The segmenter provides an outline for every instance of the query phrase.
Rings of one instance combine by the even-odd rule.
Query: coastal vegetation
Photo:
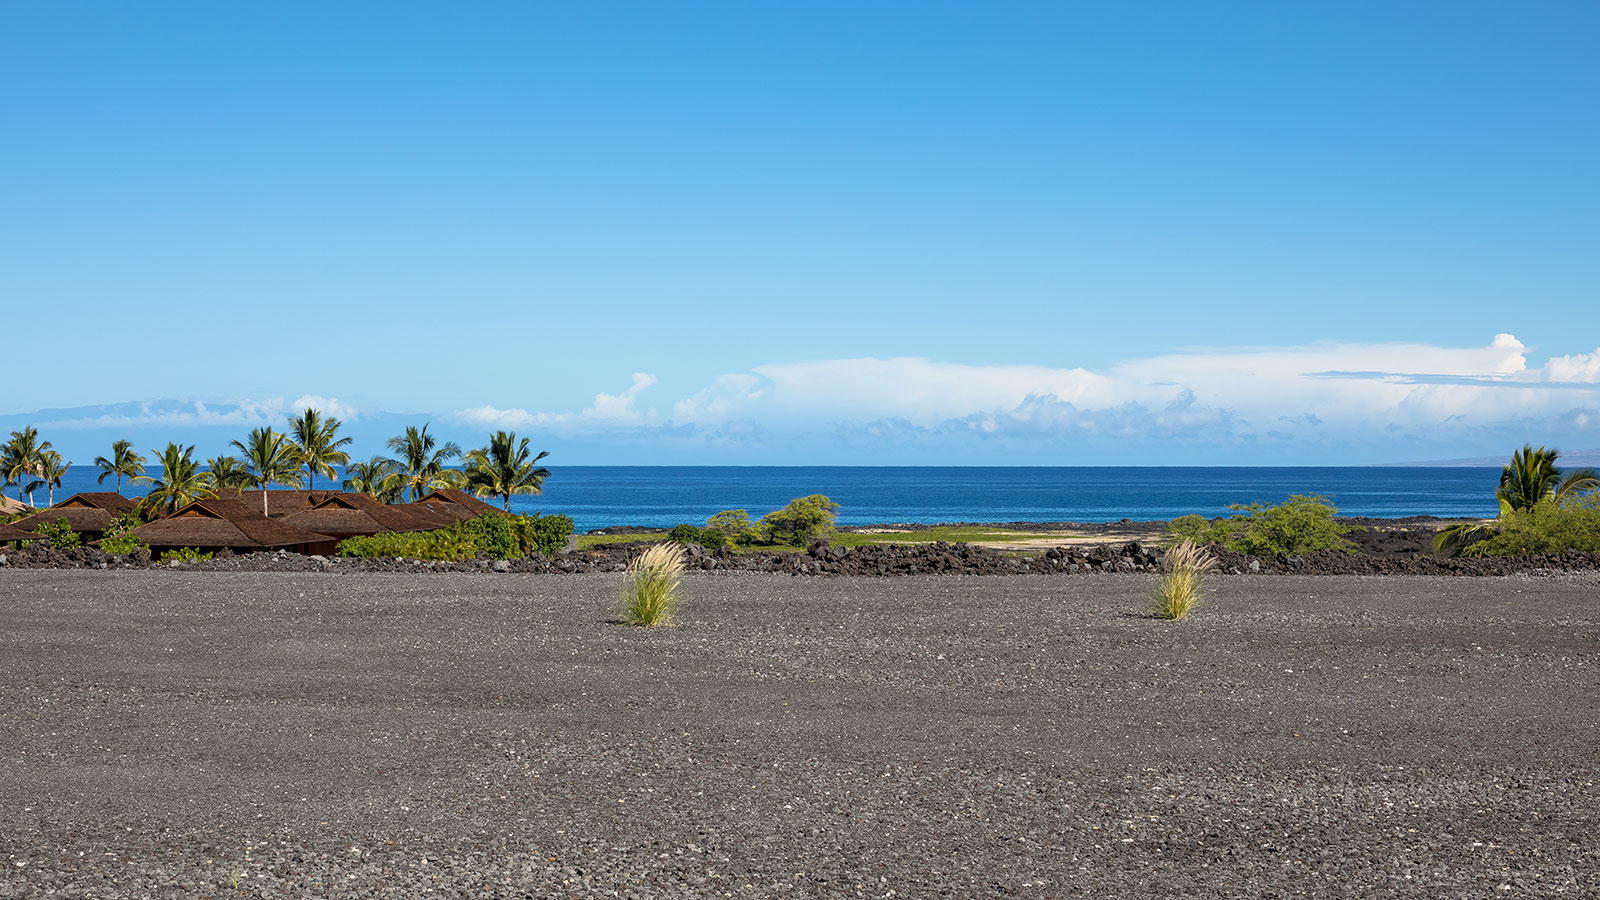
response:
[[[524,558],[534,553],[553,555],[565,546],[573,530],[572,519],[563,515],[519,516],[496,512],[488,513],[433,530],[399,533],[391,532],[345,539],[339,543],[337,552],[339,556],[360,558],[403,557],[418,559],[458,561],[476,558],[480,553],[489,559],[504,560]]]
[[[1152,612],[1158,619],[1179,620],[1188,615],[1201,602],[1201,577],[1217,568],[1217,559],[1192,540],[1186,539],[1165,553],[1162,559],[1162,576],[1157,585],[1152,600]]]
[[[96,481],[102,485],[108,477],[115,477],[116,491],[120,496],[123,478],[134,478],[144,474],[147,459],[136,452],[131,441],[125,440],[117,440],[113,442],[111,455],[97,457],[93,463],[102,470]]]
[[[1351,550],[1354,546],[1342,536],[1354,530],[1335,521],[1337,510],[1324,495],[1292,495],[1282,504],[1270,505],[1263,502],[1231,505],[1229,509],[1241,514],[1212,520],[1196,515],[1179,516],[1168,523],[1168,533],[1176,541],[1188,540],[1200,545],[1218,544],[1232,551],[1258,556],[1297,556],[1320,550]]]
[[[1524,445],[1503,468],[1496,491],[1500,514],[1489,523],[1463,523],[1440,530],[1435,540],[1435,551],[1444,555],[1476,557],[1526,555],[1570,550],[1591,551],[1600,549],[1600,476],[1590,467],[1563,472],[1555,465],[1560,455],[1557,449]]]
[[[647,627],[668,624],[680,603],[681,580],[685,567],[683,545],[672,542],[653,545],[630,563],[626,571],[622,600],[622,613],[624,621],[631,625]]]
[[[54,452],[49,441],[40,441],[37,429],[32,426],[27,426],[22,429],[12,432],[8,440],[0,449],[0,488],[16,486],[18,502],[26,495],[28,505],[33,506],[33,493],[44,484],[42,480],[46,466],[47,454]]]
[[[194,445],[185,446],[170,442],[158,455],[161,477],[141,475],[134,478],[133,482],[148,482],[153,486],[139,505],[141,515],[147,519],[159,514],[169,514],[196,500],[215,496],[214,484],[210,473],[202,471],[193,456]]]
[[[548,469],[536,465],[547,456],[547,452],[532,453],[529,440],[502,430],[491,436],[489,445],[467,453],[465,469],[468,487],[479,497],[496,496],[503,498],[504,509],[509,512],[510,497],[515,494],[536,495],[542,493],[543,483],[550,473]]]
[[[466,476],[458,470],[447,468],[447,462],[462,456],[461,448],[454,442],[437,443],[435,437],[428,433],[428,425],[424,424],[421,429],[409,425],[403,434],[391,438],[386,444],[397,456],[389,460],[395,470],[395,477],[414,503],[430,491],[442,488],[465,488]]]

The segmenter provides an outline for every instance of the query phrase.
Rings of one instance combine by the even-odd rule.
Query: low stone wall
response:
[[[885,577],[938,574],[992,575],[1150,573],[1160,570],[1162,549],[1137,543],[1094,545],[1052,549],[1038,555],[1016,556],[973,545],[935,542],[918,544],[888,544],[851,548],[816,543],[806,552],[734,552],[725,548],[713,553],[691,544],[688,561],[690,569],[712,572],[760,572],[809,576],[832,575]],[[0,551],[0,567],[116,569],[166,567],[195,571],[330,571],[356,573],[415,572],[564,573],[621,572],[650,542],[628,542],[557,555],[509,561],[475,560],[456,562],[407,559],[338,559],[281,552],[245,555],[219,554],[215,559],[182,563],[151,561],[148,550],[124,555],[105,554],[93,547],[62,551],[36,545],[22,551]],[[1295,557],[1257,558],[1213,547],[1221,574],[1499,576],[1534,570],[1578,571],[1600,569],[1600,554],[1574,552],[1508,559],[1441,559],[1428,555],[1382,556],[1326,551]]]

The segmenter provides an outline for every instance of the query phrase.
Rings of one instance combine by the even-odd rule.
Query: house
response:
[[[336,489],[305,490],[297,489],[272,489],[265,491],[269,517],[283,517],[313,507],[328,497],[344,493]],[[219,499],[251,503],[258,514],[263,507],[262,490],[248,490],[240,488],[224,488],[215,493]]]
[[[501,509],[485,502],[467,491],[455,488],[445,488],[432,491],[415,502],[415,503],[440,505],[444,504],[453,505],[470,513],[463,518],[472,518],[485,513],[502,513]]]
[[[0,494],[0,516],[10,516],[28,512],[34,509],[21,501]]]
[[[183,548],[191,548],[204,552],[225,549],[238,553],[246,553],[271,550],[286,550],[297,553],[330,555],[336,550],[338,538],[305,530],[277,517],[270,518],[261,514],[258,495],[255,499],[213,498],[194,501],[166,517],[136,528],[133,533],[156,553]]]
[[[12,523],[13,527],[34,532],[41,526],[61,519],[86,542],[100,539],[114,518],[133,512],[138,501],[113,492],[82,492],[74,495],[49,508],[35,513]]]
[[[348,492],[333,492],[312,507],[295,511],[283,517],[284,521],[298,528],[340,539],[390,532],[415,532],[441,527],[432,507],[421,513],[407,505],[388,505],[367,494]]]
[[[40,535],[8,525],[0,524],[0,545],[18,541],[30,541],[42,539]]]

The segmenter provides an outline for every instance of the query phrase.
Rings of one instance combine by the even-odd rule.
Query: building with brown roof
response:
[[[367,494],[336,491],[312,507],[296,511],[284,517],[285,522],[305,530],[342,539],[354,536],[366,536],[389,532],[415,532],[440,527],[438,518],[428,514],[420,514],[408,505],[388,505]]]
[[[0,545],[21,541],[43,540],[41,536],[35,533],[17,528],[13,526],[0,524]]]
[[[445,488],[433,491],[419,499],[416,503],[453,504],[471,513],[468,518],[477,516],[487,512],[502,513],[502,510],[461,489]]]
[[[41,526],[61,519],[86,542],[100,539],[115,517],[131,513],[137,505],[137,500],[112,492],[83,492],[74,495],[49,508],[35,513],[13,523],[14,527],[28,531],[35,531]]]
[[[156,553],[181,548],[191,548],[204,552],[226,549],[239,553],[281,549],[303,554],[331,555],[336,549],[338,541],[335,537],[305,530],[279,518],[271,518],[261,515],[258,496],[255,501],[226,498],[213,498],[195,501],[181,508],[171,515],[135,529],[134,533]]]

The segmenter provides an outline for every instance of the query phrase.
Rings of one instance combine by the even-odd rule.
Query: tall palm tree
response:
[[[244,468],[239,459],[231,455],[221,455],[205,461],[216,489],[241,489],[251,484],[251,475]]]
[[[1525,445],[1522,449],[1514,452],[1510,463],[1503,468],[1496,494],[1504,509],[1523,511],[1531,509],[1541,500],[1553,500],[1559,503],[1580,492],[1600,485],[1600,479],[1591,467],[1573,470],[1563,475],[1555,464],[1560,455],[1557,449]]]
[[[116,491],[120,495],[123,477],[132,478],[143,475],[147,458],[136,453],[131,441],[117,439],[112,446],[112,453],[110,457],[97,457],[93,463],[102,469],[96,483],[102,484],[106,478],[115,476],[116,481]]]
[[[549,454],[543,450],[533,456],[527,438],[518,439],[516,434],[501,430],[492,435],[488,446],[471,451],[466,457],[466,470],[470,489],[479,497],[497,496],[503,498],[504,509],[509,513],[509,499],[514,494],[541,494],[544,480],[550,475],[549,470],[535,465]]]
[[[269,515],[267,487],[275,483],[297,488],[302,484],[302,478],[299,468],[301,461],[298,450],[286,435],[269,428],[258,428],[251,431],[245,442],[234,441],[230,444],[241,451],[249,478],[247,483],[259,486],[262,495],[263,515]]]
[[[438,485],[455,486],[461,473],[445,469],[445,462],[461,455],[460,447],[451,441],[437,447],[434,437],[428,434],[427,423],[420,430],[413,426],[408,426],[404,435],[392,437],[386,445],[399,456],[391,460],[398,469],[405,488],[409,490],[413,502]]]
[[[290,417],[291,434],[309,478],[309,487],[314,489],[315,475],[320,472],[331,479],[337,476],[333,466],[348,464],[350,456],[342,448],[352,443],[352,437],[337,438],[337,433],[342,424],[338,418],[332,417],[323,418],[318,410],[307,408],[299,418]]]
[[[345,469],[345,478],[341,486],[344,490],[368,494],[385,503],[393,503],[399,500],[405,489],[405,484],[394,461],[380,456],[374,456],[368,461],[349,464]]]
[[[157,511],[170,513],[193,501],[215,496],[211,474],[201,470],[193,457],[194,446],[183,447],[170,442],[158,457],[162,475],[158,478],[142,474],[131,478],[132,483],[149,482],[154,486],[140,504],[141,510],[147,513]]]
[[[1580,493],[1600,486],[1600,476],[1591,468],[1574,469],[1564,474],[1555,466],[1560,452],[1553,448],[1537,447],[1528,444],[1513,453],[1511,460],[1503,468],[1496,491],[1500,516],[1532,510],[1539,502],[1552,501],[1559,504]],[[1467,545],[1500,533],[1499,518],[1493,523],[1464,523],[1441,529],[1435,537],[1435,551],[1453,556],[1459,554]]]
[[[30,495],[33,488],[42,486],[46,488],[48,493],[47,500],[48,505],[54,507],[53,492],[55,487],[61,486],[64,476],[72,465],[72,461],[64,461],[60,453],[50,448],[41,454],[41,461],[38,473],[39,480],[30,486]]]
[[[25,478],[40,478],[44,452],[51,450],[51,442],[38,440],[38,430],[32,426],[26,426],[21,430],[12,432],[9,440],[0,453],[0,466],[4,466],[4,475],[7,484],[16,484],[18,488],[18,501],[23,498]],[[34,506],[32,493],[40,483],[36,481],[27,483],[28,505]]]

